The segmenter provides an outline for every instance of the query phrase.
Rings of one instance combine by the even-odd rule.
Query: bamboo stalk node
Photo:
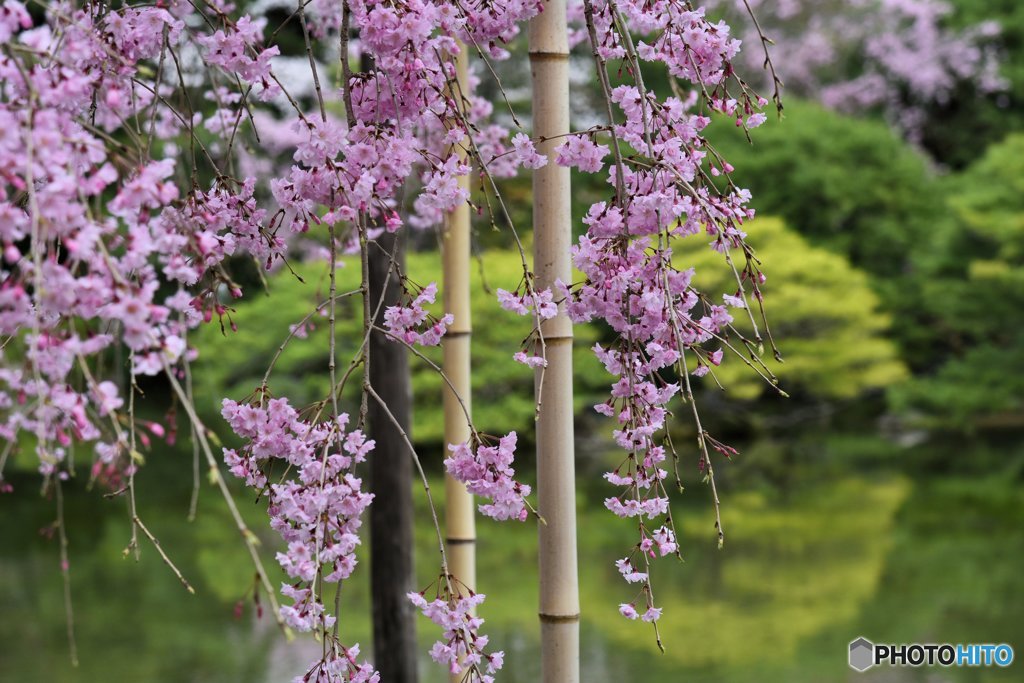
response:
[[[450,545],[475,544],[477,539],[471,538],[447,538],[446,543]]]
[[[539,613],[538,616],[542,623],[575,623],[580,621],[580,613],[561,615]]]
[[[570,56],[568,52],[562,52],[536,51],[534,52],[529,52],[529,57],[531,60],[544,61],[567,61]]]

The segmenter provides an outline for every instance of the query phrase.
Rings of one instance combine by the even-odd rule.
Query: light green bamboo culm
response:
[[[548,367],[537,370],[536,393],[540,404],[536,429],[537,455],[538,510],[546,522],[539,524],[539,613],[541,632],[542,683],[579,683],[579,608],[576,535],[573,413],[572,326],[562,304],[556,317],[544,322],[541,328]],[[550,163],[533,173],[535,286],[539,289],[551,288],[557,279],[571,283],[570,249],[571,237],[570,183],[569,169],[555,164],[555,148],[569,131],[569,63],[565,0],[547,0],[542,12],[531,20],[529,28],[529,52],[533,89],[533,133],[539,152],[547,156]]]

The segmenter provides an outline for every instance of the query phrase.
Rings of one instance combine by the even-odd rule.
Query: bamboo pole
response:
[[[541,403],[537,421],[537,458],[538,508],[546,523],[539,525],[539,564],[540,570],[539,605],[542,683],[579,683],[579,606],[576,544],[572,353],[573,331],[562,304],[558,315],[542,324],[548,367],[537,371],[536,386]],[[547,0],[541,13],[531,20],[529,28],[529,50],[533,88],[533,126],[539,152],[547,156],[550,163],[533,173],[534,269],[537,289],[552,287],[556,279],[571,282],[570,254],[571,226],[569,169],[556,165],[554,149],[569,130],[569,105],[568,50],[565,0]]]
[[[443,403],[445,419],[445,442],[450,445],[469,441],[470,429],[463,408],[459,401],[460,396],[468,411],[471,405],[470,362],[471,322],[469,276],[470,272],[470,213],[468,204],[464,203],[447,214],[442,237],[444,311],[453,315],[454,319],[443,338],[443,369],[452,384],[444,386]],[[476,590],[475,542],[476,538],[473,497],[462,484],[448,474],[445,481],[446,503],[445,523],[449,570],[459,582],[456,586],[461,589]],[[460,92],[454,94],[456,101],[468,90],[468,51],[463,47],[457,59],[457,81]],[[469,190],[470,176],[463,176],[459,178],[460,186]],[[461,680],[462,673],[451,676],[453,681]],[[459,154],[464,158],[465,152],[460,149]]]

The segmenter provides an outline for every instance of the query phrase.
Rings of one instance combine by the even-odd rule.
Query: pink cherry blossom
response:
[[[437,291],[436,283],[430,283],[405,306],[390,306],[384,312],[385,327],[394,337],[410,344],[417,344],[425,346],[435,346],[439,344],[448,326],[454,322],[454,317],[449,313],[438,319],[433,319],[423,306],[435,302]]]
[[[511,142],[514,148],[516,156],[519,162],[524,168],[533,169],[537,169],[546,165],[548,161],[547,157],[540,155],[536,150],[532,141],[529,137],[522,133],[518,133],[512,138]]]
[[[478,445],[475,450],[468,444],[449,445],[450,456],[444,462],[447,471],[456,479],[464,483],[470,493],[486,498],[491,502],[479,506],[480,512],[489,517],[499,520],[515,519],[524,522],[529,514],[525,500],[531,491],[531,487],[514,480],[515,471],[512,467],[517,439],[516,432],[511,432],[492,446]]]
[[[595,144],[589,137],[580,135],[568,136],[566,141],[556,148],[558,152],[557,162],[561,165],[577,167],[582,171],[593,173],[599,172],[603,167],[603,159],[609,154],[609,149],[606,145]]]
[[[451,674],[462,674],[461,680],[471,683],[494,683],[493,674],[503,667],[503,652],[486,653],[484,649],[488,643],[488,636],[479,633],[479,628],[485,621],[475,615],[475,611],[483,602],[486,596],[470,591],[466,594],[444,586],[435,599],[428,601],[422,592],[411,592],[406,596],[428,618],[443,629],[442,638],[434,643],[430,651],[431,658],[448,669]]]

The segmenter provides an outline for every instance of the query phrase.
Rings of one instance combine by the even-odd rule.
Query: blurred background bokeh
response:
[[[790,397],[783,400],[732,358],[703,383],[698,400],[708,429],[741,453],[718,466],[726,546],[717,551],[709,491],[700,481],[696,453],[681,452],[686,491],[675,502],[685,564],[663,562],[653,569],[667,653],[659,654],[650,627],[618,618],[616,605],[631,598],[612,564],[631,545],[631,526],[602,509],[608,487],[600,475],[616,458],[608,423],[591,410],[610,380],[588,349],[607,333],[594,326],[577,327],[577,427],[584,680],[588,683],[695,681],[1020,681],[1021,664],[1005,669],[886,669],[855,675],[846,665],[847,642],[862,635],[876,642],[990,642],[1024,646],[1024,130],[1024,4],[1014,0],[857,0],[752,2],[778,46],[774,64],[786,84],[784,116],[771,116],[750,142],[727,122],[714,124],[708,136],[736,169],[734,182],[751,190],[759,216],[748,231],[769,276],[765,289],[769,320],[786,362],[772,366]],[[142,681],[156,683],[271,683],[297,675],[316,643],[287,643],[252,601],[253,571],[222,501],[204,481],[196,521],[186,521],[194,479],[186,423],[161,411],[147,417],[180,425],[174,446],[154,436],[138,479],[140,514],[198,591],[188,596],[149,547],[138,563],[123,552],[130,533],[125,505],[79,477],[65,487],[73,604],[81,665],[70,667],[53,499],[39,496],[39,477],[26,457],[11,460],[0,526],[0,680],[4,683]],[[524,478],[532,481],[532,374],[510,360],[528,330],[523,319],[496,309],[492,291],[516,285],[521,267],[506,225],[481,219],[477,231],[473,400],[478,428],[491,433],[519,430]],[[199,409],[220,435],[219,397],[243,398],[254,390],[279,343],[325,292],[324,265],[310,262],[268,277],[269,298],[255,286],[234,308],[235,333],[210,325],[193,341],[201,353],[193,368]],[[506,683],[538,679],[535,525],[480,521],[480,590],[490,596],[482,612],[496,647],[506,650]],[[290,347],[276,367],[270,388],[302,405],[326,391],[326,321],[314,321],[305,340]],[[414,362],[415,438],[434,480],[441,479],[440,378]],[[366,564],[344,591],[342,635],[369,645]],[[575,126],[585,128],[602,120],[587,54],[579,53],[574,84]],[[732,293],[715,255],[696,237],[677,256],[697,267],[697,282],[713,293]],[[441,279],[433,234],[414,239],[408,273],[420,283]],[[529,112],[527,68],[519,52],[500,67],[507,97],[520,112]],[[522,178],[502,183],[505,200],[525,242],[530,240],[530,183]],[[419,492],[418,571],[425,587],[438,572],[425,500]],[[239,491],[240,506],[270,555],[275,541],[263,512]],[[592,176],[579,176],[574,191],[575,218],[607,191]],[[746,37],[742,3],[717,0],[710,11],[729,18]],[[361,324],[355,307],[341,315],[341,335],[351,353]],[[252,6],[277,24],[291,11],[286,3],[260,0]],[[760,45],[746,38],[751,83],[760,82]],[[675,422],[677,443],[692,444],[693,430],[682,412]],[[157,382],[142,387],[157,406],[168,406],[166,387]],[[306,59],[298,33],[282,59]],[[424,682],[446,680],[424,654]],[[504,97],[485,78],[480,87],[501,109]],[[239,278],[259,279],[253,264],[238,262]],[[347,268],[338,287],[359,283],[357,268]],[[424,652],[435,633],[420,621]],[[668,87],[656,73],[648,85]]]

